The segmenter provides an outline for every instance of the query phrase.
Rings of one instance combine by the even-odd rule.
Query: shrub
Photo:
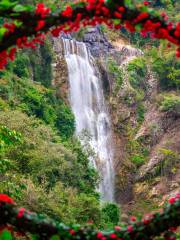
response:
[[[27,51],[26,49],[26,55],[28,56],[32,73],[33,79],[34,81],[39,82],[44,85],[44,86],[49,87],[51,86],[52,76],[52,62],[53,56],[52,49],[52,45],[50,41],[46,40],[45,43],[46,44],[41,45],[38,49],[34,50],[31,50]]]
[[[0,86],[1,90],[0,94],[2,97],[2,99],[6,99],[10,106],[14,109],[19,109],[24,112],[28,114],[29,116],[33,115],[42,120],[46,123],[57,129],[60,136],[65,140],[73,136],[75,129],[75,121],[74,116],[69,106],[66,105],[62,100],[57,98],[53,90],[43,87],[41,84],[33,83],[27,79],[21,79],[12,74],[8,72],[3,76],[6,78],[8,83],[6,84],[0,82]]]
[[[19,77],[25,78],[29,78],[30,76],[30,71],[29,66],[30,68],[30,62],[28,57],[25,53],[21,52],[18,54],[17,55],[15,61],[13,63],[9,63],[8,69],[9,69]]]
[[[114,90],[115,95],[119,90],[123,83],[123,72],[122,70],[114,60],[110,59],[108,63],[108,70],[113,77],[115,81]]]
[[[147,86],[147,82],[145,81],[147,73],[147,66],[143,57],[140,57],[135,59],[129,63],[127,68],[129,75],[129,81],[132,87],[135,89],[139,90],[139,88],[145,90],[146,90]]]
[[[132,156],[131,156],[130,160],[138,167],[139,167],[144,164],[145,160],[144,156],[142,155],[134,155]]]
[[[162,155],[162,159],[159,163],[155,168],[154,175],[157,176],[161,175],[162,176],[166,176],[174,174],[177,171],[178,167],[177,168],[180,158],[180,154],[169,149],[163,148],[162,148],[159,150]]]
[[[159,105],[160,105],[160,109],[163,111],[170,112],[174,112],[178,114],[180,114],[180,96],[178,96],[174,94],[167,94],[165,95],[161,95],[161,99]]]
[[[136,112],[137,112],[137,121],[138,123],[142,123],[144,120],[145,108],[143,104],[141,103],[142,104],[138,104]]]
[[[105,203],[102,207],[102,222],[104,222],[105,226],[103,227],[108,228],[112,228],[118,224],[120,219],[120,210],[119,206],[114,203]]]
[[[0,150],[0,191],[8,194],[14,197],[17,202],[29,207],[32,210],[44,213],[56,219],[65,221],[67,223],[74,223],[78,222],[83,223],[91,219],[97,224],[100,222],[100,216],[99,195],[96,191],[97,181],[97,173],[94,168],[90,167],[87,155],[83,150],[77,139],[63,143],[53,130],[48,126],[39,121],[33,117],[29,117],[25,114],[19,111],[7,111],[0,114],[0,122],[7,125],[0,133],[0,143],[8,144],[8,148],[2,153]],[[19,136],[22,136],[23,141],[19,142]],[[20,144],[14,144],[17,139]]]
[[[160,88],[163,90],[173,90],[180,89],[180,62],[175,58],[172,50],[169,50],[167,53],[166,46],[162,45],[158,52],[156,48],[153,48],[148,52],[147,59],[151,59],[152,68],[153,72],[155,72],[159,78]]]

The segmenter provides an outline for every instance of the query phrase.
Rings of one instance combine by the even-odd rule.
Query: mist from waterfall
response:
[[[90,163],[98,170],[101,180],[100,178],[99,190],[101,195],[101,199],[105,201],[114,201],[114,182],[113,159],[113,150],[111,134],[111,126],[103,92],[102,83],[97,70],[95,67],[94,60],[90,52],[84,43],[73,40],[66,39],[62,39],[64,51],[64,53],[68,68],[68,72],[70,97],[70,103],[75,116],[76,128],[76,135],[79,136],[84,131],[88,132],[89,136],[89,144],[95,153],[95,157],[90,157]],[[82,144],[84,144],[82,137],[81,140]]]

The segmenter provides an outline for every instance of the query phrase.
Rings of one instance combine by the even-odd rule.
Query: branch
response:
[[[136,221],[130,225],[122,228],[116,226],[114,230],[101,232],[96,230],[93,226],[90,225],[85,227],[82,227],[78,225],[71,226],[67,226],[62,223],[59,223],[44,217],[35,213],[31,213],[28,211],[22,208],[18,210],[13,202],[8,201],[8,202],[0,199],[0,227],[13,226],[17,232],[26,233],[37,234],[42,239],[48,239],[54,235],[58,235],[61,240],[73,240],[77,239],[82,240],[88,239],[89,240],[108,240],[131,239],[135,240],[144,239],[151,239],[156,236],[159,236],[164,233],[166,234],[169,229],[173,227],[178,227],[180,224],[180,198],[179,193],[176,197],[169,200],[170,204],[167,205],[161,213],[150,214],[145,216],[141,221]],[[3,195],[7,198],[9,196]]]
[[[176,26],[166,20],[168,16],[158,16],[153,13],[152,9],[148,9],[145,5],[140,8],[132,8],[120,0],[109,0],[105,2],[102,0],[90,0],[86,1],[82,0],[69,6],[57,13],[51,13],[51,10],[42,4],[38,4],[35,11],[29,10],[27,6],[18,9],[10,7],[9,9],[0,10],[1,15],[5,19],[11,21],[4,24],[5,33],[3,35],[0,39],[0,69],[4,67],[7,63],[7,59],[14,59],[15,50],[9,53],[5,51],[16,45],[20,48],[27,47],[35,48],[38,43],[42,43],[45,34],[50,31],[54,37],[57,37],[62,31],[66,33],[77,31],[82,26],[92,25],[93,26],[103,23],[110,27],[119,30],[122,26],[131,32],[140,31],[143,36],[150,34],[154,38],[165,39],[178,46],[180,45],[180,23],[176,24]],[[180,56],[180,49],[178,49],[177,56]]]
[[[0,15],[7,18],[14,19],[18,20],[22,22],[22,26],[18,27],[15,27],[14,31],[4,35],[0,42],[0,52],[16,44],[17,40],[18,39],[24,36],[31,37],[36,36],[37,32],[36,28],[38,25],[38,21],[45,21],[45,25],[38,31],[45,33],[53,27],[61,26],[64,27],[64,23],[73,24],[77,26],[81,22],[88,19],[86,22],[87,25],[91,25],[93,23],[89,20],[92,20],[97,17],[97,18],[93,24],[97,24],[102,21],[107,24],[108,23],[114,27],[113,22],[106,22],[109,20],[121,20],[121,25],[127,24],[127,20],[130,23],[132,30],[137,26],[143,25],[148,19],[153,23],[158,23],[160,27],[153,29],[157,34],[159,29],[167,29],[168,25],[165,20],[161,17],[154,16],[149,13],[147,17],[141,17],[137,22],[133,21],[138,19],[137,18],[144,11],[136,9],[131,9],[124,5],[123,1],[114,1],[118,3],[113,4],[109,1],[105,4],[98,5],[100,1],[96,1],[97,3],[91,8],[87,9],[88,3],[82,2],[77,3],[72,6],[73,11],[71,16],[64,16],[62,11],[57,14],[48,14],[45,18],[39,15],[34,12],[23,11],[18,13],[12,9],[6,10],[5,11],[1,10]],[[176,27],[172,27],[169,31],[169,35],[173,38],[175,44],[180,45],[180,38],[175,35]],[[118,10],[119,7],[124,8],[123,12],[120,13]],[[160,38],[164,38],[167,36],[156,36]],[[108,14],[104,9],[110,10]],[[78,18],[78,16],[80,13],[82,17]],[[121,18],[119,14],[119,17],[117,13],[121,14]],[[74,31],[71,28],[70,31]]]

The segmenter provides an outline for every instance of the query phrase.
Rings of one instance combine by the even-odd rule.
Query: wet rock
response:
[[[105,55],[110,52],[113,48],[113,47],[106,38],[104,34],[100,29],[100,27],[97,27],[93,28],[89,28],[87,32],[84,34],[83,41],[89,48],[91,52],[94,57],[99,57],[101,55]]]

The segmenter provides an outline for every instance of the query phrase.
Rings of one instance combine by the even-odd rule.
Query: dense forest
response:
[[[120,29],[112,29],[103,24],[92,28],[86,26],[65,38],[86,44],[93,57],[93,62],[102,82],[104,101],[107,105],[107,111],[109,115],[113,149],[114,189],[114,201],[103,200],[99,189],[102,179],[98,165],[98,155],[90,144],[92,136],[84,131],[81,136],[77,136],[77,118],[70,101],[69,92],[70,84],[68,80],[69,74],[68,62],[66,62],[64,46],[61,42],[61,50],[55,48],[57,41],[48,33],[45,42],[34,49],[26,48],[18,49],[14,61],[9,61],[0,73],[0,193],[8,195],[15,201],[18,207],[24,207],[30,211],[66,224],[94,225],[95,229],[112,229],[118,225],[125,226],[136,221],[132,217],[129,223],[128,217],[134,215],[139,219],[146,213],[157,210],[167,204],[167,199],[178,194],[180,188],[179,175],[180,158],[179,151],[180,128],[179,124],[180,108],[180,61],[177,55],[177,46],[162,39],[153,38],[148,34],[129,32],[124,26]],[[180,2],[173,0],[160,0],[144,2],[140,0],[129,1],[130,7],[147,5],[159,16],[168,17],[170,21],[177,23],[180,18]],[[37,3],[43,2],[52,9],[62,8],[73,1],[50,0],[46,1],[30,0],[14,1],[0,0],[0,13],[3,6],[10,3],[18,5],[35,7]],[[0,235],[0,239],[23,239],[30,236],[15,236],[10,238],[7,232]],[[0,16],[0,40],[3,39],[3,30],[4,18]],[[174,235],[163,236],[168,239],[180,238],[178,230]],[[90,160],[96,157],[95,166]],[[106,50],[107,45],[112,50]],[[92,54],[99,51],[98,55]],[[99,239],[105,240],[100,235]],[[39,239],[35,235],[33,239]]]

